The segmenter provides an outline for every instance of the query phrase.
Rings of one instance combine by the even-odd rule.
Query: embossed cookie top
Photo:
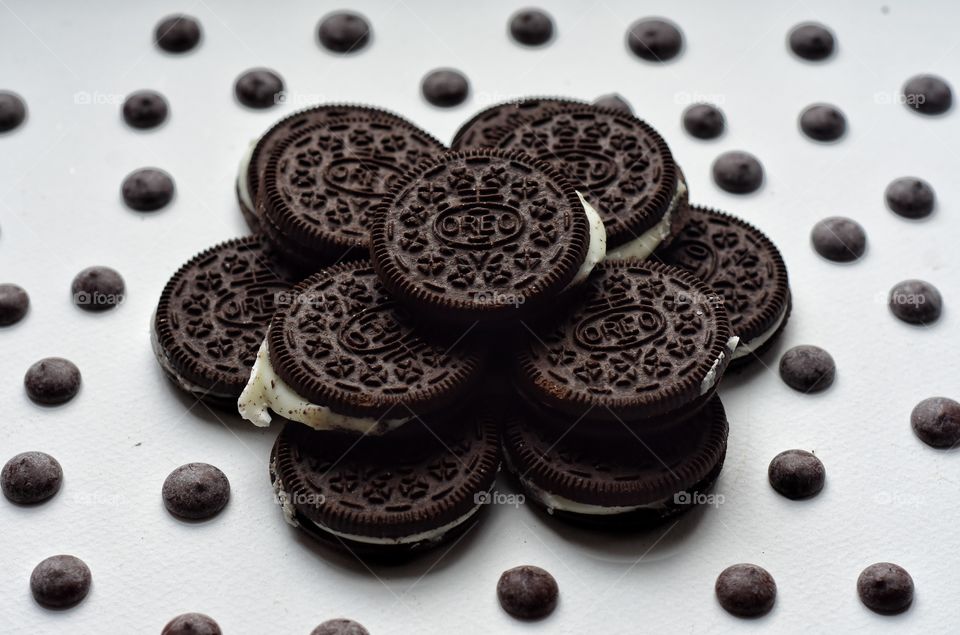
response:
[[[483,409],[472,409],[438,432],[432,432],[416,423],[416,435],[406,433],[400,442],[384,437],[356,437],[348,435],[319,433],[299,424],[287,424],[279,436],[273,450],[274,471],[299,516],[330,530],[361,536],[380,538],[401,538],[440,527],[458,520],[476,508],[477,495],[486,492],[492,485],[500,463],[496,419]]]
[[[787,270],[778,249],[762,232],[751,225],[729,214],[706,208],[691,206],[688,221],[679,235],[668,247],[657,252],[656,256],[664,262],[689,270],[721,295],[733,333],[747,342],[771,328],[787,308],[789,293]]]
[[[656,131],[646,123],[624,112],[585,105],[567,105],[542,112],[519,123],[497,139],[494,147],[510,150],[521,150],[537,158],[548,162],[565,175],[598,211],[605,224],[608,248],[613,249],[638,237],[661,220],[677,191],[678,172],[669,147]]]
[[[683,422],[682,429],[656,435],[637,436],[622,429],[616,440],[582,431],[579,424],[571,429],[548,424],[526,411],[507,419],[503,434],[503,448],[513,469],[525,480],[533,483],[542,490],[582,503],[605,506],[645,505],[660,501],[700,482],[722,461],[725,455],[728,427],[724,409],[719,397],[715,396],[702,409]]]
[[[440,410],[462,398],[480,378],[483,357],[477,353],[470,338],[448,339],[443,335],[416,329],[413,319],[385,291],[368,261],[333,266],[315,274],[296,287],[271,322],[269,338],[269,357],[276,373],[299,394],[311,402],[328,407],[335,412],[348,416],[400,418]]]
[[[279,143],[269,159],[263,177],[262,207],[274,230],[310,250],[326,251],[329,258],[340,259],[348,249],[366,249],[372,213],[397,177],[407,169],[445,150],[440,142],[414,126],[398,118],[371,112],[363,115],[337,119],[303,128]]]
[[[294,275],[277,263],[271,251],[258,235],[225,242],[197,255],[179,269],[164,288],[153,320],[158,344],[173,370],[184,378],[218,396],[238,396],[246,383],[258,349],[265,336],[266,328],[276,309],[278,297],[288,291],[296,281]]]
[[[473,151],[465,153],[449,153],[406,174],[385,200],[371,232],[372,258],[386,288],[419,314],[445,321],[467,323],[517,320],[541,308],[568,286],[586,257],[589,241],[588,220],[573,187],[546,163],[534,161],[520,153]]]
[[[517,386],[530,400],[575,418],[631,421],[650,418],[679,409],[702,396],[701,386],[712,370],[717,381],[730,360],[724,352],[730,335],[728,321],[719,296],[687,271],[657,263],[644,263],[634,260],[609,260],[596,267],[577,306],[560,321],[536,327],[517,356],[516,380]]]
[[[493,147],[499,138],[524,121],[548,109],[564,105],[583,103],[578,100],[550,97],[536,97],[497,104],[481,111],[458,129],[451,144],[452,150],[464,150]]]

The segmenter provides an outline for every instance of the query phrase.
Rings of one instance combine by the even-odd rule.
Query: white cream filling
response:
[[[276,459],[272,459],[270,466],[270,470],[274,475],[274,480],[272,484],[277,500],[281,507],[284,518],[287,523],[295,527],[299,527],[299,523],[296,519],[295,512],[295,508],[288,493],[283,489],[283,485],[276,471]]]
[[[575,286],[585,281],[597,264],[604,260],[606,253],[606,233],[602,218],[591,204],[587,202],[583,195],[578,190],[577,195],[581,202],[588,220],[589,230],[589,240],[588,251],[585,259],[577,273],[565,290]]]
[[[606,253],[606,259],[621,259],[630,258],[645,259],[651,255],[655,250],[670,234],[672,217],[676,211],[680,201],[687,190],[685,182],[680,180],[669,205],[661,220],[638,237]]]
[[[311,523],[323,531],[340,537],[346,540],[368,544],[385,545],[408,544],[427,541],[434,542],[441,540],[445,534],[467,521],[481,509],[483,505],[481,504],[474,507],[464,515],[448,523],[433,529],[406,536],[391,538],[370,537],[337,531],[311,520]]]
[[[722,351],[705,376],[701,383],[700,395],[703,395],[713,388],[717,381],[717,372],[721,363],[727,354],[732,355],[732,358],[737,358],[736,351],[738,348],[740,340],[738,336],[732,336],[728,339],[725,351]]]
[[[577,502],[562,496],[550,493],[536,486],[521,476],[519,479],[524,489],[546,507],[548,513],[552,514],[555,510],[586,515],[601,516],[607,516],[627,513],[642,509],[664,509],[672,498],[644,505],[626,506],[602,506]]]
[[[151,343],[152,349],[158,362],[166,373],[168,377],[172,378],[181,389],[202,398],[209,397],[220,399],[229,399],[234,395],[213,392],[208,389],[193,383],[182,377],[174,370],[160,345],[155,326],[156,320],[156,313],[154,312],[151,318]]]
[[[248,147],[241,159],[237,179],[237,190],[239,194],[240,201],[249,211],[255,211],[254,204],[248,185],[248,172],[253,153],[260,139],[257,139],[250,142]]]
[[[270,361],[268,347],[269,331],[259,349],[248,381],[238,401],[238,410],[242,418],[262,427],[268,426],[272,420],[270,411],[289,420],[296,421],[318,430],[341,429],[365,434],[369,433],[380,434],[394,429],[408,422],[413,416],[394,419],[376,419],[368,417],[354,417],[334,412],[328,407],[310,402],[298,394],[277,375]]]
[[[772,326],[761,334],[746,342],[742,342],[733,356],[733,360],[746,356],[762,346],[766,342],[770,340],[783,323],[787,313],[786,306],[778,318]]]

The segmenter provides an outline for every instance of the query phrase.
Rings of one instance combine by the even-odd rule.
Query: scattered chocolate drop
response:
[[[763,568],[752,564],[743,563],[733,565],[727,568],[718,576],[715,586],[715,592],[720,605],[731,614],[741,617],[756,617],[768,614],[775,604],[777,592],[776,584],[772,576]]]
[[[169,475],[163,484],[162,495],[165,506],[169,512],[178,517],[195,520],[211,518],[222,510],[229,500],[230,490],[229,481],[222,471],[211,465],[204,463],[189,463],[178,468]]]
[[[831,355],[819,347],[808,345],[801,345],[790,349],[781,357],[779,368],[781,378],[789,387],[804,393],[811,393],[820,392],[830,387],[835,380],[836,368],[835,363]]]
[[[844,114],[837,107],[827,104],[815,104],[806,108],[800,115],[799,124],[801,131],[808,137],[817,141],[826,142],[836,141],[845,134],[847,126]]]
[[[719,137],[725,129],[725,117],[720,109],[710,104],[702,103],[689,105],[684,111],[682,118],[683,127],[691,136],[701,139],[713,139]]]
[[[156,211],[168,205],[173,198],[175,189],[174,182],[171,176],[164,171],[157,168],[142,168],[132,172],[125,177],[121,190],[122,197],[126,205],[130,208],[137,211]]]
[[[53,497],[60,489],[63,477],[61,465],[55,458],[42,452],[31,451],[19,454],[13,457],[5,464],[0,472],[0,488],[5,496],[11,501],[18,504],[35,504]]]
[[[370,25],[366,19],[359,14],[348,12],[337,12],[328,15],[321,19],[318,28],[318,38],[323,47],[333,52],[343,54],[356,52],[366,47],[369,43],[371,35]]]
[[[122,303],[125,296],[125,287],[124,280],[116,270],[107,267],[95,266],[83,270],[74,278],[71,287],[73,302],[78,307],[91,312],[98,312],[110,309]]]
[[[845,263],[855,261],[862,257],[866,249],[866,235],[862,226],[854,220],[843,217],[829,217],[818,222],[814,227],[811,233],[811,241],[816,252],[828,260]]]
[[[938,115],[944,113],[952,107],[952,91],[950,85],[942,78],[932,75],[918,75],[908,79],[903,88],[903,96],[905,105],[910,109],[925,115]]]
[[[551,614],[557,605],[559,589],[556,581],[551,574],[539,567],[525,565],[509,569],[502,574],[497,585],[497,595],[502,608],[512,616],[522,619],[539,619]]]
[[[369,635],[369,631],[360,624],[352,620],[340,618],[326,621],[316,627],[311,633],[311,635]]]
[[[24,378],[24,383],[28,396],[36,403],[44,405],[56,405],[64,403],[71,399],[78,393],[81,383],[81,374],[76,365],[66,359],[55,357],[50,357],[38,361],[29,368]]]
[[[914,595],[914,583],[912,578],[906,570],[895,564],[883,562],[868,566],[860,575],[857,581],[857,592],[863,604],[875,612],[883,614],[896,614],[904,611],[911,605]]]
[[[76,605],[86,597],[91,587],[92,577],[90,569],[82,560],[71,555],[56,555],[43,560],[34,569],[30,578],[30,588],[36,602],[48,608],[65,608]]]
[[[627,38],[628,45],[635,55],[648,61],[657,62],[667,61],[677,56],[683,48],[683,35],[676,25],[666,20],[654,18],[644,18],[633,23],[628,31]]]
[[[752,193],[760,188],[764,180],[764,173],[762,165],[753,155],[742,151],[731,151],[720,155],[714,162],[712,169],[714,180],[720,188],[730,193],[743,194]]]
[[[891,289],[888,300],[888,306],[895,317],[910,324],[925,325],[933,323],[940,317],[942,310],[942,298],[938,289],[928,282],[914,279],[900,282]]]
[[[885,200],[887,205],[892,211],[901,216],[912,219],[917,219],[929,216],[933,211],[935,204],[935,193],[931,185],[925,181],[916,177],[902,177],[890,182],[885,191]]]
[[[0,90],[0,133],[9,132],[20,126],[26,118],[26,105],[22,98],[14,92],[4,90]]]
[[[596,106],[615,110],[619,110],[627,113],[633,115],[633,111],[632,107],[627,100],[617,93],[610,93],[599,97],[592,103]]]
[[[925,443],[936,448],[953,448],[960,442],[960,403],[951,399],[943,397],[931,397],[920,402],[913,410],[911,414],[911,425],[916,435]]]
[[[835,38],[831,30],[819,23],[810,22],[798,25],[791,30],[788,37],[789,48],[798,56],[809,61],[821,61],[831,56],[835,48]]]
[[[199,613],[186,613],[176,617],[166,624],[162,631],[161,635],[222,635],[222,632],[217,622],[207,615]]]
[[[202,32],[199,22],[193,17],[180,14],[175,14],[167,17],[160,21],[155,29],[154,40],[161,49],[173,53],[184,53],[196,47],[200,41]]]
[[[0,284],[0,327],[10,326],[20,321],[27,314],[29,307],[29,297],[26,291],[18,285],[10,283]]]
[[[768,469],[768,479],[773,489],[787,498],[796,500],[809,498],[819,493],[823,488],[825,481],[825,469],[819,458],[807,451],[796,449],[780,452],[771,462]]]
[[[536,9],[524,9],[514,14],[509,23],[509,30],[514,40],[524,45],[531,46],[538,46],[546,43],[552,38],[554,30],[553,22],[550,16],[542,10]]]
[[[437,69],[427,74],[422,81],[422,94],[429,103],[441,107],[451,107],[459,105],[467,98],[469,91],[469,83],[465,76],[458,71],[451,69]]]
[[[130,94],[125,100],[122,107],[122,115],[126,123],[134,129],[149,129],[159,126],[166,120],[169,110],[167,102],[160,93],[150,90],[141,90]]]
[[[283,79],[272,70],[260,68],[247,70],[236,79],[235,86],[235,96],[242,105],[254,109],[264,109],[269,108],[280,102],[284,87]]]

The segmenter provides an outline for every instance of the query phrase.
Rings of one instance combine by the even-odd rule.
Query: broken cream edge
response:
[[[240,162],[237,178],[237,189],[241,204],[251,211],[255,211],[254,204],[249,190],[247,177],[250,163],[254,150],[261,139],[257,139],[250,142]]]
[[[687,187],[684,181],[680,180],[673,197],[665,213],[659,222],[636,238],[607,252],[606,259],[623,259],[630,258],[645,259],[651,255],[656,249],[670,234],[672,216],[676,211],[683,196],[687,191]]]
[[[783,323],[786,317],[787,309],[786,304],[783,310],[777,319],[771,327],[761,334],[748,341],[741,343],[737,350],[733,355],[733,359],[737,359],[746,356],[754,351],[770,340]]]
[[[369,417],[355,417],[336,413],[328,407],[310,402],[298,394],[277,375],[270,362],[268,346],[269,330],[259,349],[248,381],[237,402],[238,411],[241,417],[260,427],[267,427],[272,421],[270,410],[288,420],[296,421],[318,430],[340,429],[365,434],[380,434],[397,428],[411,420],[413,416],[394,419],[376,419]]]
[[[585,281],[597,264],[603,261],[606,255],[606,233],[603,221],[596,209],[587,201],[578,190],[576,193],[582,205],[588,221],[589,233],[588,251],[584,261],[573,279],[564,290],[569,289]]]
[[[736,352],[740,344],[740,338],[736,336],[731,336],[727,342],[725,350],[721,352],[705,376],[701,383],[700,394],[703,395],[713,388],[717,381],[717,371],[724,358],[727,354],[731,355],[731,360],[737,357]]]

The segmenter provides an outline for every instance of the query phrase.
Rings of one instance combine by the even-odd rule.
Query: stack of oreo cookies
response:
[[[365,557],[407,556],[457,538],[480,517],[502,459],[527,497],[558,518],[599,526],[648,526],[697,504],[719,474],[726,451],[727,421],[716,390],[726,370],[756,358],[784,328],[791,307],[786,271],[777,249],[759,230],[727,214],[690,205],[686,181],[665,142],[651,126],[627,113],[558,98],[537,98],[493,106],[468,121],[457,133],[450,149],[399,115],[368,107],[325,104],[284,118],[252,145],[241,163],[236,190],[241,209],[255,235],[217,245],[188,261],[165,286],[153,321],[154,349],[162,369],[179,387],[214,406],[234,408],[256,425],[284,422],[270,458],[270,476],[286,520],[330,544]]]

